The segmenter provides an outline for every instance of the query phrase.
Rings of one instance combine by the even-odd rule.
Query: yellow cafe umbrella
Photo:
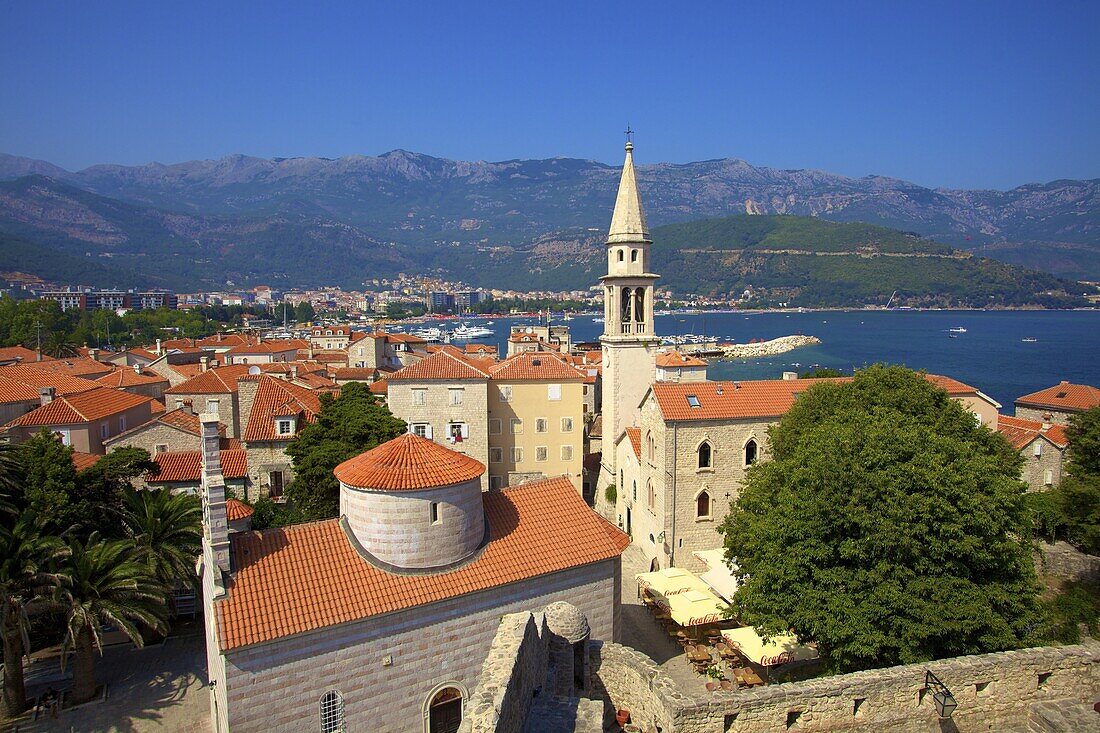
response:
[[[796,661],[816,659],[819,655],[817,649],[811,646],[799,645],[796,638],[790,634],[783,634],[773,637],[767,642],[757,634],[754,628],[750,627],[722,630],[722,635],[728,643],[749,660],[762,666],[774,666]]]

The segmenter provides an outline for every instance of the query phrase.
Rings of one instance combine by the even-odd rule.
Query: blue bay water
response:
[[[658,335],[698,334],[741,343],[754,339],[769,339],[792,334],[816,335],[824,343],[765,359],[730,361],[712,360],[708,372],[711,379],[778,379],[784,370],[806,370],[812,365],[849,370],[877,362],[887,362],[946,375],[975,386],[1002,404],[1004,412],[1011,413],[1015,398],[1064,380],[1100,386],[1100,311],[828,311],[799,313],[730,313],[674,314],[655,318]],[[579,316],[569,321],[573,341],[596,341],[604,324],[593,322],[591,317]],[[495,334],[492,339],[504,355],[510,325],[517,323],[535,323],[535,318],[490,318]],[[965,327],[967,331],[952,338],[947,329]],[[1027,337],[1038,339],[1034,344],[1021,341]]]

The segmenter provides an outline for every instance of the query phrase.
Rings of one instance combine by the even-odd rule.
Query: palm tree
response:
[[[58,538],[43,535],[43,523],[30,509],[9,522],[0,523],[0,634],[3,644],[4,673],[3,686],[3,706],[9,716],[17,715],[26,708],[26,699],[23,674],[23,656],[27,647],[27,627],[28,607],[43,605],[48,601],[50,590],[57,587],[62,578],[46,571],[48,567],[62,558],[68,550]]]
[[[100,631],[102,626],[110,624],[120,629],[140,648],[144,642],[136,622],[141,623],[157,631],[164,631],[166,617],[165,588],[150,571],[146,563],[134,558],[133,543],[125,540],[105,541],[94,531],[85,542],[70,538],[68,559],[62,565],[65,578],[57,593],[57,600],[66,614],[66,633],[62,648],[62,660],[71,651],[73,655],[73,704],[91,700],[96,690],[94,662],[94,649],[102,650]]]
[[[196,582],[195,562],[201,550],[202,526],[202,514],[201,505],[197,497],[185,494],[173,494],[167,489],[145,490],[130,490],[125,491],[122,519],[126,535],[134,541],[135,559],[145,562],[150,571],[166,588],[171,589],[183,581],[193,586]]]
[[[22,473],[22,461],[16,447],[9,443],[0,443],[0,514],[6,512],[15,514],[15,508],[12,499]]]

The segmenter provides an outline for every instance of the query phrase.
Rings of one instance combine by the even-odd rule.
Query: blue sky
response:
[[[237,152],[260,156],[378,154],[398,147],[450,158],[495,160],[563,156],[621,162],[622,131],[629,121],[636,131],[638,162],[681,162],[729,156],[780,168],[817,168],[848,175],[885,174],[932,186],[1006,188],[1033,181],[1100,176],[1100,2],[717,2],[444,2],[72,2],[0,0],[0,151],[50,160],[71,170],[100,162],[135,164],[213,158]]]

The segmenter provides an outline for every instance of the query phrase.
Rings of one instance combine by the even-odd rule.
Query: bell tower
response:
[[[606,245],[608,273],[600,278],[604,292],[605,313],[604,332],[600,339],[602,346],[603,394],[602,403],[604,447],[600,482],[596,494],[601,495],[606,484],[615,481],[616,471],[613,444],[626,428],[636,424],[639,414],[638,405],[655,378],[655,357],[659,344],[654,328],[654,282],[659,276],[650,272],[651,241],[638,189],[633,159],[633,142],[628,138],[625,159]]]

